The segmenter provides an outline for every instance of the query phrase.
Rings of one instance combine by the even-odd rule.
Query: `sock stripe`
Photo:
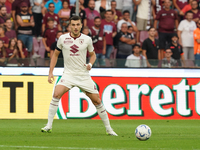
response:
[[[50,104],[54,106],[59,106],[51,103],[50,103]]]
[[[52,99],[52,101],[56,102],[60,102],[58,101],[60,100],[56,101]]]

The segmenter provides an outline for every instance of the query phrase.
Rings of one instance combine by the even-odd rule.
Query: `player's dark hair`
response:
[[[98,16],[97,15],[94,19],[94,20],[98,19],[102,19]]]
[[[78,16],[74,16],[70,18],[69,23],[71,23],[71,20],[76,20],[74,21],[80,20],[82,23],[82,19]]]
[[[55,8],[55,6],[54,3],[51,2],[51,3],[49,3],[48,7],[52,4],[54,5]]]
[[[136,47],[140,48],[141,46],[139,44],[135,44],[132,46],[132,50],[133,49]]]
[[[151,26],[152,27],[148,27],[150,28],[146,31],[150,31],[151,29],[155,29],[155,28]]]
[[[54,19],[51,17],[50,16],[47,20],[47,22],[53,21],[54,23]]]
[[[192,13],[192,14],[194,13],[190,10],[191,11],[187,11],[185,14],[185,17],[188,13]]]
[[[129,13],[129,14],[131,13],[127,10],[126,10],[124,11],[123,12],[123,16],[125,13]]]

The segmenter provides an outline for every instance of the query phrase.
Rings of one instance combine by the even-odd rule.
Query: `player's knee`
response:
[[[54,92],[53,97],[59,99],[61,98],[61,94],[57,93],[59,92]]]

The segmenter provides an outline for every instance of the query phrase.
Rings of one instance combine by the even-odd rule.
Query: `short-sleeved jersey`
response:
[[[82,34],[80,34],[80,36],[76,38],[73,38],[70,33],[66,33],[68,34],[61,35],[59,39],[58,40],[56,49],[60,51],[62,51],[64,59],[64,73],[68,74],[77,75],[88,75],[89,73],[89,72],[86,68],[85,63],[86,65],[86,57],[87,51],[92,52],[94,51],[94,46],[93,48],[92,40],[89,36]]]

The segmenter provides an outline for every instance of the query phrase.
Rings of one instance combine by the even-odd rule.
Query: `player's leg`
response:
[[[63,94],[67,92],[68,90],[69,92],[69,88],[65,87],[67,86],[61,85],[57,85],[55,88],[52,100],[49,107],[48,117],[48,121],[47,125],[43,128],[40,130],[43,132],[51,132],[53,120],[58,108],[59,101]]]
[[[100,99],[100,97],[98,93],[93,93],[85,92],[87,96],[91,99],[92,103],[94,104],[97,110],[98,114],[103,122],[106,128],[106,132],[108,135],[117,136],[118,136],[113,130],[110,125],[110,122],[105,108]]]

